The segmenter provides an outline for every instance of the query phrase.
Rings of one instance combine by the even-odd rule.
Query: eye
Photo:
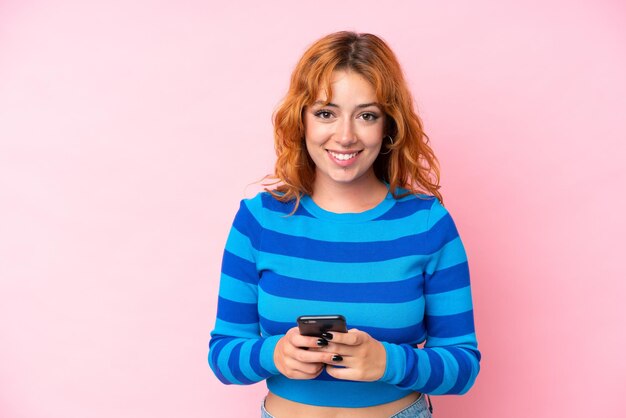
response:
[[[329,119],[333,116],[332,112],[329,111],[324,109],[322,109],[315,112],[314,115],[322,119]]]
[[[366,121],[376,121],[379,117],[377,114],[369,112],[368,112],[360,115],[361,118]]]

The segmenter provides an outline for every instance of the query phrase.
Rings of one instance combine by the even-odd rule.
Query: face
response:
[[[316,166],[315,188],[329,186],[371,185],[377,181],[373,168],[373,164],[380,151],[384,129],[385,117],[377,102],[374,88],[365,78],[353,71],[336,71],[331,80],[332,102],[324,106],[326,98],[322,91],[314,104],[305,108],[304,124],[306,145],[308,152]]]

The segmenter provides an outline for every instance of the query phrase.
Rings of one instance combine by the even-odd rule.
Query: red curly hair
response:
[[[294,69],[287,94],[273,115],[276,159],[274,174],[264,177],[275,181],[262,184],[268,186],[279,185],[273,189],[264,188],[280,201],[285,202],[295,199],[294,213],[303,194],[312,194],[315,175],[315,165],[308,153],[304,142],[305,130],[303,120],[303,108],[314,103],[320,91],[324,91],[327,103],[332,100],[331,78],[334,71],[349,70],[356,72],[369,81],[376,91],[377,100],[386,116],[385,133],[393,138],[393,145],[387,145],[389,154],[380,153],[373,165],[377,178],[388,183],[395,199],[411,194],[424,193],[433,195],[442,201],[439,182],[440,175],[438,161],[429,145],[429,139],[423,130],[422,122],[413,109],[413,100],[396,57],[392,51],[382,39],[372,34],[342,31],[330,34],[320,39],[308,48]],[[397,187],[407,189],[408,193],[398,194]]]

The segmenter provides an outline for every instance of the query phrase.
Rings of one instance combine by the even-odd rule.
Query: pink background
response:
[[[471,266],[478,337],[484,360],[476,385],[466,396],[435,397],[436,417],[624,417],[625,413],[624,259],[624,146],[626,139],[626,7],[622,1],[409,1],[274,2],[138,1],[110,0],[106,2],[3,0],[0,7],[0,414],[5,418],[143,417],[256,417],[266,386],[222,386],[212,374],[206,362],[208,335],[213,325],[222,248],[240,198],[256,193],[252,183],[271,169],[274,161],[270,115],[285,91],[291,70],[306,46],[328,32],[345,29],[376,33],[388,41],[402,63],[442,168],[443,195],[466,243]]]

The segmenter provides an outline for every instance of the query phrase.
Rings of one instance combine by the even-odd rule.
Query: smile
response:
[[[328,150],[327,150],[330,155],[334,158],[341,161],[346,161],[351,159],[357,156],[361,151],[358,151],[350,153],[339,153]]]

